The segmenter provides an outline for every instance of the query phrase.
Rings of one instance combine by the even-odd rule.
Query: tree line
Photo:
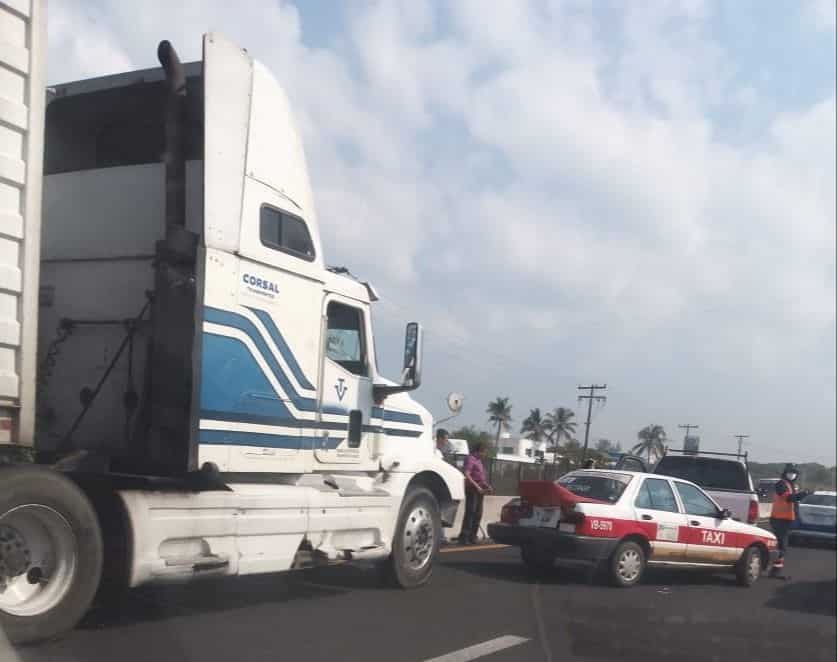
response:
[[[577,424],[574,411],[568,407],[559,406],[543,415],[540,408],[533,408],[521,423],[520,432],[524,437],[536,442],[547,441],[547,452],[564,457],[570,465],[579,464],[583,447],[575,437]],[[466,439],[471,445],[478,441],[484,445],[492,456],[498,452],[500,437],[503,432],[512,429],[512,405],[509,397],[497,397],[487,405],[488,422],[492,429],[492,434],[473,425],[461,427],[451,432],[452,437]],[[637,431],[637,442],[628,449],[630,453],[644,457],[652,465],[663,456],[669,440],[663,425],[650,424]],[[805,463],[800,465],[800,481],[811,489],[835,489],[837,467],[827,467],[818,463]],[[785,463],[763,463],[749,462],[750,472],[754,481],[780,476]],[[609,453],[622,453],[622,446],[607,439],[598,439],[588,451],[588,456],[595,460],[606,460]]]
[[[584,449],[576,437],[577,425],[574,411],[569,407],[559,406],[545,413],[539,408],[532,408],[520,424],[520,435],[535,442],[547,442],[546,451],[553,454],[553,458],[559,455],[575,465],[580,459]],[[503,432],[511,430],[513,421],[512,406],[509,397],[498,397],[488,403],[486,411],[492,434],[473,426],[465,426],[451,432],[454,438],[465,438],[470,444],[479,441],[489,448],[492,456],[499,451],[500,438]],[[663,456],[667,439],[664,427],[652,423],[637,433],[638,442],[629,449],[631,453],[644,455],[651,463]],[[621,443],[599,438],[588,450],[588,457],[598,461],[607,459],[610,452],[622,453]]]

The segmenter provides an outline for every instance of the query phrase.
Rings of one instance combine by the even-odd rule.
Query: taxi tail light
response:
[[[585,518],[585,514],[576,508],[577,503],[568,504],[562,505],[561,510],[562,513],[561,520],[563,522],[579,525],[583,523]]]
[[[758,522],[759,516],[759,503],[755,500],[751,500],[749,503],[747,521],[750,524],[754,524]]]
[[[502,523],[511,524],[517,524],[520,519],[525,519],[532,516],[532,507],[526,500],[517,498],[510,501],[502,507],[500,517]]]

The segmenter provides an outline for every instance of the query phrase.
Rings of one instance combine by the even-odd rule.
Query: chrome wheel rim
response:
[[[71,585],[77,569],[77,541],[71,526],[63,516],[52,508],[38,504],[28,504],[13,508],[0,517],[0,610],[15,616],[28,617],[40,615],[55,607],[64,597]]]
[[[751,581],[756,581],[761,573],[761,559],[759,553],[753,553],[749,561],[748,570],[748,574]]]
[[[639,553],[633,549],[626,549],[620,555],[617,564],[617,572],[620,578],[627,582],[632,582],[636,580],[640,573],[641,567],[641,559]]]
[[[424,505],[417,505],[406,518],[402,543],[407,565],[413,570],[421,570],[431,561],[435,540],[435,534],[432,515]]]

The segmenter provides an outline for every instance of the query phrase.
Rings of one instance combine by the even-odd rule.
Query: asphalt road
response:
[[[793,548],[788,563],[789,581],[763,579],[750,589],[739,588],[729,576],[650,569],[642,586],[621,590],[597,584],[585,569],[561,568],[552,577],[536,582],[528,579],[513,548],[447,551],[429,586],[412,593],[379,587],[372,570],[354,567],[330,568],[294,575],[252,577],[237,580],[135,590],[118,611],[92,613],[78,630],[59,642],[5,653],[24,662],[124,662],[147,661],[222,662],[301,661],[421,662],[489,641],[477,654],[493,647],[509,647],[479,659],[490,662],[569,660],[677,660],[770,660],[815,662],[835,659],[835,549]],[[461,653],[443,661],[475,659]]]

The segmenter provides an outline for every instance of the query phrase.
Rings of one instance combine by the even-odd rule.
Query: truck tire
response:
[[[23,644],[44,641],[60,636],[75,627],[90,606],[100,580],[103,556],[102,536],[94,510],[82,491],[73,483],[58,472],[35,466],[0,466],[0,626],[12,643]]]
[[[736,565],[735,571],[738,585],[745,587],[750,587],[760,578],[763,567],[762,553],[757,547],[751,546],[745,550]]]
[[[388,581],[391,585],[405,589],[416,588],[423,585],[430,579],[442,536],[441,518],[438,503],[434,495],[427,488],[409,488],[403,501],[393,539],[391,554],[386,564],[386,572]]]
[[[620,543],[609,560],[609,579],[614,586],[625,588],[636,585],[641,579],[645,566],[645,552],[639,544],[630,540]]]
[[[521,546],[521,557],[528,573],[532,576],[537,578],[546,576],[555,571],[555,559],[553,555],[546,553],[535,546],[530,544]]]

